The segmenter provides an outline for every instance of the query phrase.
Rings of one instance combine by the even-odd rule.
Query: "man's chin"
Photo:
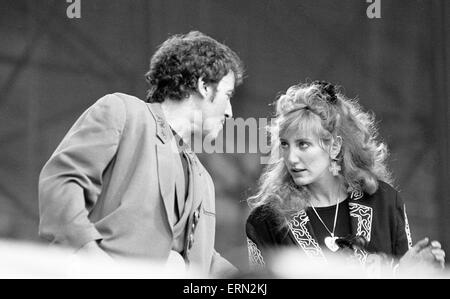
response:
[[[214,140],[218,137],[220,130],[214,130],[209,132],[202,136],[205,138],[203,139]]]
[[[214,140],[218,137],[221,130],[222,130],[222,126],[216,126],[216,127],[208,129],[204,129],[203,132],[203,137],[206,139],[210,139]]]

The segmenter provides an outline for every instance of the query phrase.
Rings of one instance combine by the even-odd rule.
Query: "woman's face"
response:
[[[320,146],[318,137],[311,134],[305,136],[298,133],[292,133],[280,137],[280,150],[286,166],[295,183],[299,186],[313,184],[328,180],[333,176],[328,169],[331,161],[329,153]]]

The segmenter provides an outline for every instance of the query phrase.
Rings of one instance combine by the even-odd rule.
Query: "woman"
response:
[[[404,256],[403,261],[425,260],[443,265],[445,255],[438,241],[429,242],[427,238],[419,242],[413,248],[404,204],[397,191],[391,186],[392,180],[386,166],[387,150],[385,144],[378,141],[373,117],[363,111],[356,101],[347,98],[330,83],[316,81],[312,83],[292,86],[276,101],[276,117],[270,130],[272,141],[271,162],[261,177],[258,193],[247,200],[252,210],[246,225],[251,266],[261,266],[266,263],[271,251],[286,247],[297,246],[307,257],[325,260],[337,253],[348,252],[364,265],[369,253],[377,253],[397,259]]]

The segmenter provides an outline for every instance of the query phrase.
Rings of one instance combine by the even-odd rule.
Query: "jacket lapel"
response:
[[[370,207],[361,203],[361,198],[362,200],[364,196],[364,192],[358,191],[352,191],[350,195],[349,208],[350,212],[352,235],[363,236],[369,243],[371,238],[371,232],[373,216],[373,209]]]
[[[289,222],[289,232],[293,238],[299,246],[305,253],[309,257],[314,258],[325,259],[322,250],[319,245],[314,234],[313,229],[308,216],[305,210],[301,210],[293,216]]]
[[[202,167],[197,157],[190,149],[186,149],[187,156],[190,161],[190,167],[191,171],[190,176],[190,183],[189,188],[193,199],[192,208],[192,212],[198,209],[202,202],[203,198],[204,197],[200,196],[201,192],[202,184]]]
[[[291,236],[303,251],[310,257],[325,259],[322,251],[318,243],[308,216],[305,210],[301,210],[290,219],[289,224],[289,232]],[[371,232],[373,216],[373,209],[370,207],[361,203],[360,200],[364,197],[364,193],[360,189],[351,191],[349,204],[352,235],[363,236],[369,243],[371,238]],[[363,250],[355,249],[355,254],[359,259],[363,264],[368,254]]]
[[[352,235],[361,236],[365,238],[369,243],[371,239],[372,222],[373,218],[373,209],[370,207],[361,203],[361,201],[364,197],[364,193],[358,189],[351,190],[349,205]],[[366,264],[365,263],[368,253],[363,249],[358,248],[354,250],[356,256],[362,264]]]
[[[156,122],[156,135],[162,143],[156,145],[157,165],[159,186],[162,199],[164,203],[166,215],[172,231],[175,223],[174,204],[175,181],[174,168],[174,152],[172,140],[173,136],[165,119],[160,104],[156,103],[146,104]]]

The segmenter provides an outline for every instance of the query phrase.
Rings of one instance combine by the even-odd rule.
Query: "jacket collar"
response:
[[[147,106],[149,109],[156,122],[156,133],[157,137],[161,140],[161,142],[165,144],[168,143],[173,136],[171,132],[170,127],[167,122],[164,116],[161,105],[160,103],[148,103]]]
[[[160,103],[148,103],[147,106],[152,115],[155,120],[156,126],[156,134],[158,138],[163,144],[156,144],[157,158],[158,179],[160,188],[161,196],[163,200],[170,228],[172,232],[175,224],[174,201],[176,179],[176,175],[174,171],[174,167],[170,167],[175,160],[174,153],[173,144],[171,141],[174,136],[170,127],[166,120]],[[192,210],[188,212],[191,214],[201,206],[202,201],[202,197],[195,194],[198,190],[202,181],[200,179],[203,173],[201,164],[195,154],[190,149],[188,145],[185,145],[184,151],[190,161],[189,174],[189,196],[193,196]]]

